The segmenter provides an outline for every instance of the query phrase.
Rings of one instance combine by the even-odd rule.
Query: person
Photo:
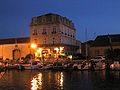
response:
[[[6,70],[8,69],[8,62],[6,62],[3,64],[4,70]]]
[[[94,71],[95,69],[95,62],[93,60],[89,63],[91,63],[90,70]]]
[[[43,66],[41,62],[38,62],[37,65],[38,68],[42,68],[42,66]]]
[[[102,62],[100,60],[98,63],[97,61],[96,68],[96,69],[101,70],[102,70]]]
[[[18,70],[25,70],[25,67],[23,65],[19,64],[18,66]]]

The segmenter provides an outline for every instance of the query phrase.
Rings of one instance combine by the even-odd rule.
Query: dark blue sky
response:
[[[97,35],[112,34],[120,34],[120,0],[0,0],[0,38],[22,37],[30,36],[29,35],[29,25],[32,17],[35,16],[39,16],[48,13],[55,13],[66,17],[73,21],[77,30],[76,35],[77,39],[78,39],[81,41],[85,41],[85,28],[87,28],[87,36],[88,40],[90,39],[94,39]]]

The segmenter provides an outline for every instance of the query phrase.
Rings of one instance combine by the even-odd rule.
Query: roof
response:
[[[94,41],[91,46],[107,46],[111,45],[116,46],[120,46],[120,34],[113,34],[111,35],[103,35],[97,36],[95,40]]]
[[[23,37],[21,38],[12,38],[0,39],[0,44],[9,44],[22,43],[29,43],[30,41],[30,37]]]
[[[75,30],[75,27],[73,22],[71,21],[73,20],[71,20],[66,17],[62,16],[58,14],[52,13],[48,13],[43,15],[38,16],[34,16],[32,19],[32,20],[30,24],[30,26],[39,25],[41,25],[45,24],[43,25],[48,24],[63,24],[72,28]]]

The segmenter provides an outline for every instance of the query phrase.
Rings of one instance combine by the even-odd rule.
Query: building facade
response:
[[[25,57],[29,52],[30,54],[30,38],[28,37],[24,37],[20,38],[14,38],[0,39],[0,60],[4,60],[8,59],[13,60],[14,59],[15,60],[22,59],[20,58]]]
[[[74,25],[71,20],[70,20],[65,17],[60,16],[60,15],[49,13],[50,14],[46,14],[41,16],[33,17],[30,25],[30,35],[31,41],[32,43],[36,43],[39,48],[39,50],[42,50],[39,53],[40,55],[44,53],[48,56],[55,53],[55,52],[59,54],[71,55],[76,53],[77,50],[79,54],[80,53],[78,49],[80,49],[80,42],[76,40],[75,33],[76,35],[76,30],[74,26]]]
[[[81,53],[81,42],[77,40],[76,39],[76,30],[74,26],[73,22],[65,17],[59,15],[57,14],[49,13],[44,15],[33,17],[30,24],[30,37],[22,38],[17,38],[1,39],[0,42],[0,57],[3,59],[9,58],[10,59],[18,59],[25,56],[30,53],[35,55],[35,57],[42,57],[47,58],[52,57],[57,58],[61,55],[72,55],[76,53]],[[30,46],[34,43],[37,47],[32,47]],[[5,53],[6,52],[8,53]]]
[[[101,56],[105,56],[107,50],[110,49],[114,49],[112,50],[116,49],[120,49],[120,34],[112,34],[110,35],[103,35],[97,36],[95,40],[90,44],[88,45],[90,45],[89,48],[89,56],[91,57],[95,57],[100,55]]]

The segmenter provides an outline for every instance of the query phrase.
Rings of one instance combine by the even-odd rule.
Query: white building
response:
[[[19,57],[21,58],[30,53],[35,53],[35,56],[38,57],[43,57],[41,56],[47,57],[47,58],[51,56],[54,57],[58,57],[60,55],[71,55],[77,53],[81,53],[81,45],[80,41],[76,40],[76,30],[74,26],[73,22],[65,17],[63,17],[59,15],[51,13],[49,13],[44,15],[33,17],[30,24],[30,38],[28,36],[27,39],[28,41],[30,40],[30,42],[20,42],[17,41],[17,49],[18,47],[19,49],[20,53]],[[15,47],[16,43],[11,43],[9,47],[5,47],[7,48],[11,48],[9,52],[9,56],[4,53],[5,51],[3,47],[3,45],[7,45],[10,43],[1,43],[2,39],[0,42],[0,56],[4,58],[3,59],[7,58],[14,59],[13,56],[14,58],[13,51],[15,49],[11,47]],[[20,48],[19,48],[21,45],[23,43],[25,44],[24,48],[26,48],[27,50],[27,52],[24,50],[24,55],[22,55],[22,52],[23,48]],[[31,43],[35,43],[37,46],[38,47],[33,50],[34,49],[30,49],[30,45]],[[16,40],[19,39],[18,37]],[[23,38],[22,40],[24,41]],[[9,40],[11,40],[10,38]]]
[[[37,44],[42,48],[45,47],[45,48],[47,47],[52,50],[49,52],[53,53],[52,52],[55,47],[59,48],[61,47],[65,47],[64,49],[64,53],[67,54],[67,55],[76,53],[77,49],[81,48],[80,47],[80,44],[78,40],[77,42],[75,35],[76,37],[75,33],[76,35],[76,30],[73,23],[71,22],[73,21],[71,21],[65,17],[60,16],[60,15],[49,13],[50,14],[46,14],[41,16],[33,17],[30,25],[30,32],[31,42],[33,42]]]

